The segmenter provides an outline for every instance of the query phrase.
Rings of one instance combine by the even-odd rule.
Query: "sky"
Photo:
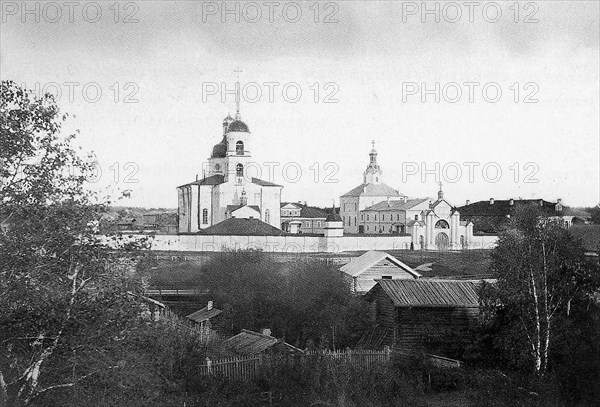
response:
[[[0,79],[15,81],[36,93],[46,91],[55,94],[61,110],[70,114],[64,132],[80,131],[77,141],[84,152],[94,151],[99,171],[90,175],[90,188],[131,192],[119,205],[176,208],[176,187],[202,177],[203,165],[222,136],[221,122],[228,113],[235,114],[235,84],[238,74],[241,86],[240,113],[253,135],[248,147],[254,159],[251,175],[283,185],[282,201],[306,201],[311,205],[330,206],[338,197],[361,183],[374,139],[384,182],[411,197],[435,196],[441,181],[447,200],[458,207],[469,201],[517,198],[561,199],[568,206],[592,206],[600,202],[599,1],[478,2],[298,1],[255,2],[167,1],[28,2],[0,1]]]

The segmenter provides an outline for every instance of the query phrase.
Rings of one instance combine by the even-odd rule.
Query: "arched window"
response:
[[[202,223],[204,224],[208,224],[208,211],[205,207],[202,212]]]
[[[239,155],[243,155],[244,153],[244,144],[242,141],[238,141],[236,144],[236,154]]]
[[[267,209],[265,211],[265,223],[269,223],[270,221],[270,211],[271,210]]]
[[[440,220],[435,224],[435,228],[444,229],[449,229],[449,223],[444,220]]]
[[[244,173],[243,172],[243,166],[240,162],[236,167],[236,175],[239,177],[243,177]]]

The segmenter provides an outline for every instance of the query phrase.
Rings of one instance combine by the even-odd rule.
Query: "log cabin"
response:
[[[375,280],[382,279],[414,279],[422,277],[419,273],[390,254],[380,251],[369,251],[351,261],[340,268],[340,272],[347,281],[351,288],[352,292],[356,293],[365,294],[376,284]]]
[[[461,358],[476,325],[479,314],[479,297],[477,291],[477,282],[467,281],[424,279],[414,280],[395,280],[383,279],[377,281],[375,285],[366,295],[366,299],[372,304],[376,324],[382,338],[381,343],[391,347],[396,356],[405,356],[423,353],[432,353],[454,358]]]

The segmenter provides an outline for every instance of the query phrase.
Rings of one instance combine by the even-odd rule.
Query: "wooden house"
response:
[[[379,251],[369,251],[348,263],[340,268],[341,271],[351,287],[352,292],[359,293],[366,293],[376,284],[375,280],[384,279],[416,279],[422,277],[419,273],[393,256],[387,253]]]
[[[211,320],[221,314],[222,312],[221,310],[214,307],[213,305],[213,301],[208,301],[207,306],[193,313],[186,316],[187,319],[191,320],[202,333],[207,334],[211,333],[212,325]]]
[[[303,353],[303,351],[287,343],[272,336],[270,329],[263,329],[261,333],[244,329],[242,332],[226,340],[225,345],[234,353],[238,355],[278,354],[286,354]]]
[[[469,281],[423,279],[415,280],[384,280],[378,280],[376,284],[366,295],[367,300],[372,303],[377,327],[385,332],[383,344],[390,346],[397,355],[408,355],[423,352],[457,358],[461,358],[465,345],[470,340],[471,330],[475,326],[479,313],[479,297],[477,293],[477,282]]]

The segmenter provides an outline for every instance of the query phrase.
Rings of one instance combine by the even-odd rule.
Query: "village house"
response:
[[[190,320],[195,324],[197,328],[202,334],[207,335],[211,333],[213,326],[211,319],[213,319],[223,312],[219,309],[215,308],[213,305],[213,301],[208,301],[207,306],[197,311],[186,316],[186,318]]]
[[[243,329],[240,333],[226,340],[225,345],[236,354],[241,355],[276,354],[286,354],[303,353],[303,351],[287,343],[272,336],[270,329],[263,329],[260,333],[254,331]]]
[[[386,279],[414,279],[422,277],[419,273],[393,256],[387,253],[379,251],[369,251],[358,257],[353,259],[348,263],[341,267],[340,271],[350,286],[353,293],[359,293],[363,294],[367,292],[376,284],[375,280]]]
[[[376,324],[384,330],[382,344],[390,346],[397,356],[406,356],[418,354],[423,352],[460,359],[465,346],[469,341],[471,329],[475,327],[479,312],[479,301],[476,282],[468,281],[421,279],[380,279],[366,295],[366,299],[372,304]]]

